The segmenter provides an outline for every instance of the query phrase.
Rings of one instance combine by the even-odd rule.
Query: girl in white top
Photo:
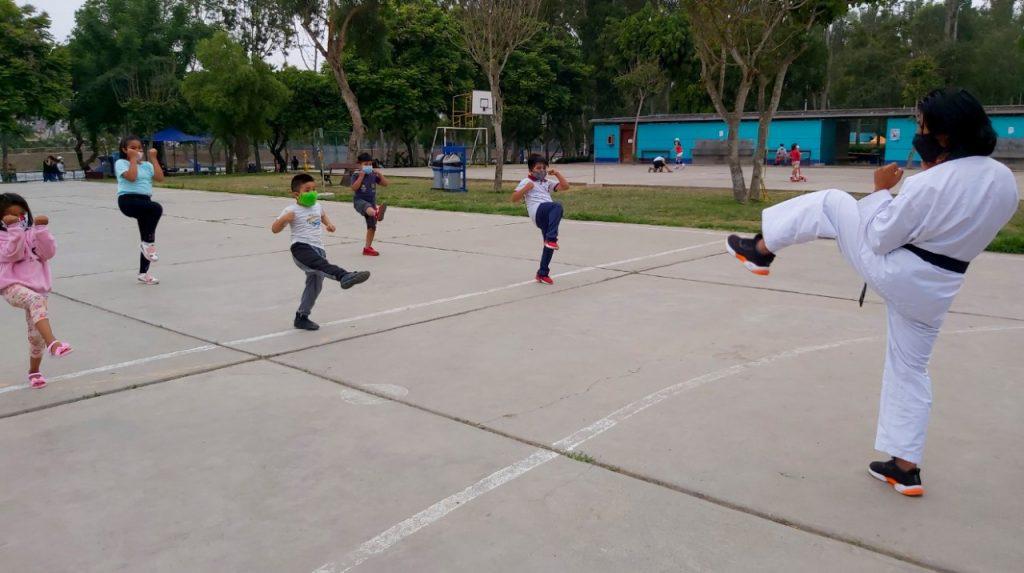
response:
[[[891,456],[891,460],[870,463],[869,474],[908,496],[924,494],[918,466],[922,458],[932,398],[927,368],[941,325],[964,280],[969,262],[983,251],[1018,208],[1019,196],[1015,178],[1007,167],[988,157],[995,148],[996,135],[981,104],[965,90],[952,89],[931,91],[918,105],[918,132],[913,140],[925,171],[908,178],[897,196],[890,194],[904,173],[895,163],[875,171],[875,192],[859,201],[837,188],[804,195],[765,210],[762,215],[762,234],[751,239],[729,236],[727,249],[755,274],[766,275],[777,251],[818,238],[836,238],[843,257],[887,303],[888,335],[875,447]]]

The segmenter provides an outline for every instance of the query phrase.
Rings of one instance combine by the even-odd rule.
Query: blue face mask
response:
[[[363,173],[367,174],[368,175],[373,173],[373,169],[372,165],[364,165],[362,168]]]

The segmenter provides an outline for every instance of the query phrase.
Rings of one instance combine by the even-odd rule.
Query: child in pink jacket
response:
[[[34,218],[25,199],[15,193],[2,193],[0,197],[0,275],[0,294],[11,306],[25,309],[30,349],[30,365],[28,383],[33,388],[43,388],[47,383],[40,370],[44,350],[54,357],[62,357],[72,352],[71,346],[55,338],[48,319],[47,308],[47,296],[51,289],[51,277],[48,262],[55,254],[56,246],[54,238],[47,228],[48,218],[44,216]]]

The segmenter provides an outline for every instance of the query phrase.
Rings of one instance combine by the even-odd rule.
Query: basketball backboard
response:
[[[473,90],[472,93],[471,113],[474,115],[493,115],[493,99],[490,91]]]

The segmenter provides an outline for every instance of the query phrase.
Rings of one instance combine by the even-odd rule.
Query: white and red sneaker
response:
[[[379,252],[374,249],[375,248],[369,247],[364,247],[362,254],[365,256],[379,256]]]
[[[553,250],[558,250],[559,246],[557,241],[545,241],[544,244],[545,248],[549,248]]]
[[[151,262],[155,262],[159,260],[158,252],[155,243],[141,242],[140,245],[141,251],[145,258]]]
[[[537,282],[549,285],[553,285],[554,283],[553,279],[549,276],[543,276],[538,274],[535,278]]]
[[[159,284],[160,281],[155,277],[147,273],[137,275],[137,281],[142,284],[150,286]]]

